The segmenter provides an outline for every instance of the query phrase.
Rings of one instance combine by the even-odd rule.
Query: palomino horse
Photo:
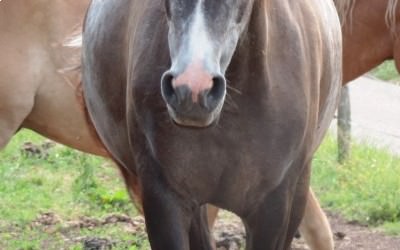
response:
[[[59,70],[67,68],[69,58],[73,55],[79,56],[79,52],[62,45],[63,41],[74,29],[77,25],[81,25],[89,0],[65,0],[61,1],[47,0],[2,0],[0,4],[0,48],[1,52],[0,71],[0,148],[3,148],[19,128],[24,127],[29,128],[47,137],[69,146],[91,153],[105,156],[106,152],[101,145],[91,133],[85,121],[84,113],[76,99],[75,87],[79,82],[79,72],[73,71],[62,74]]]
[[[160,0],[129,0],[111,1],[93,0],[89,9],[83,34],[83,87],[86,104],[92,121],[102,141],[123,172],[125,180],[132,191],[141,198],[150,242],[153,249],[204,249],[211,249],[202,206],[207,203],[232,211],[241,217],[246,227],[247,237],[247,249],[288,249],[294,233],[302,217],[309,183],[310,161],[330,122],[336,107],[341,81],[341,31],[336,12],[331,1],[244,0],[198,1]]]
[[[0,148],[6,145],[17,130],[22,127],[29,128],[47,137],[74,148],[87,152],[103,156],[107,156],[106,152],[95,136],[91,133],[79,104],[76,99],[75,88],[79,82],[78,71],[59,72],[70,66],[70,58],[75,57],[79,58],[80,50],[62,46],[64,39],[81,23],[89,0],[78,1],[66,0],[61,1],[43,0],[28,1],[16,0],[6,0],[0,2],[0,29],[1,33],[0,42],[2,57],[0,64]],[[324,237],[331,237],[328,223],[314,196],[311,192],[308,199],[305,219],[302,223],[302,235],[307,238],[307,242],[318,242],[316,249],[321,249],[321,245],[327,246],[332,240]],[[322,226],[315,227],[315,221],[322,222]],[[316,243],[309,243],[310,247]]]
[[[395,59],[397,69],[400,73],[400,5],[398,0],[334,0],[338,12],[341,20],[343,34],[343,84],[346,84],[377,66],[387,59]],[[314,202],[308,202],[306,213],[300,228],[301,233],[306,239],[309,246],[313,249],[334,249],[332,248],[325,248],[333,244],[328,244],[321,239],[332,239],[328,236],[331,234],[328,230],[318,230],[322,228],[328,229],[325,219],[324,221],[321,216],[314,216],[319,213],[308,213],[308,211],[314,211],[318,210],[318,204]]]
[[[334,0],[342,22],[343,38],[343,82],[344,84],[360,76],[388,59],[394,59],[398,70],[400,73],[400,6],[397,0]]]

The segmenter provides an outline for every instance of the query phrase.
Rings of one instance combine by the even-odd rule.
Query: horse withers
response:
[[[106,1],[94,0],[89,8],[83,34],[83,88],[88,111],[101,140],[124,173],[126,182],[133,184],[132,191],[141,197],[150,242],[153,249],[211,249],[202,206],[209,203],[236,213],[244,222],[247,235],[247,249],[289,249],[294,234],[302,218],[308,189],[311,158],[328,127],[336,107],[341,81],[341,34],[339,21],[333,5],[330,1],[240,0],[223,0],[219,1],[137,0]]]

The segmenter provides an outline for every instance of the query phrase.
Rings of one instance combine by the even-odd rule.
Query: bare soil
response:
[[[115,224],[115,226],[122,227],[128,232],[137,237],[146,238],[145,232],[144,221],[142,217],[130,218],[124,215],[112,214],[102,219],[83,217],[75,221],[63,221],[56,215],[52,213],[42,213],[36,220],[31,223],[31,227],[38,227],[49,233],[53,233],[57,231],[65,236],[65,245],[67,246],[72,242],[81,242],[83,249],[90,250],[113,249],[118,246],[118,242],[108,239],[92,237],[79,236],[79,230],[83,228],[95,228]],[[400,236],[392,236],[386,235],[381,231],[364,226],[356,222],[351,222],[344,220],[341,216],[327,212],[332,228],[335,241],[335,249],[340,250],[400,250]],[[216,223],[214,233],[218,250],[237,250],[244,249],[245,234],[241,223],[238,217],[226,212],[222,212]],[[303,240],[300,238],[293,241],[292,250],[305,250],[309,249]],[[17,230],[7,229],[18,234]]]
[[[386,235],[381,231],[364,226],[356,222],[350,222],[345,220],[339,215],[327,212],[330,221],[335,241],[335,250],[400,250],[400,236],[392,236]],[[232,250],[241,249],[238,247],[243,247],[244,237],[244,231],[239,219],[231,215],[223,214],[224,219],[216,221],[215,236],[217,240],[217,245],[219,250]],[[302,238],[293,240],[292,249],[294,250],[305,250],[309,249]]]

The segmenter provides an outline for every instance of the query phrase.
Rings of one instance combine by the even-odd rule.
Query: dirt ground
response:
[[[50,213],[40,214],[37,220],[33,221],[31,226],[36,227],[43,228],[50,232],[59,231],[65,235],[65,246],[61,249],[68,249],[68,245],[72,242],[81,242],[84,250],[95,250],[112,249],[117,245],[110,240],[93,237],[87,238],[79,235],[79,229],[103,227],[111,224],[123,228],[133,234],[137,237],[146,238],[143,218],[139,216],[134,218],[130,218],[124,215],[118,215],[112,214],[101,220],[94,218],[83,218],[77,221],[64,221],[60,226],[60,221],[56,214]],[[371,229],[354,222],[347,222],[339,216],[328,212],[328,216],[331,223],[335,240],[335,249],[340,250],[400,250],[400,236],[391,236],[385,235],[377,230]],[[239,218],[223,211],[216,222],[214,234],[216,241],[218,250],[237,250],[244,249],[244,241],[245,237],[242,225]],[[292,250],[305,250],[309,249],[304,242],[301,238],[295,239],[292,245]]]
[[[334,236],[335,242],[335,250],[400,250],[400,237],[390,236],[384,234],[378,231],[359,224],[355,222],[348,222],[339,216],[331,213],[327,213],[329,218]],[[231,215],[223,214],[223,219],[218,221],[216,225],[215,236],[217,239],[217,245],[219,250],[233,250],[240,249],[241,245],[243,248],[244,236],[243,229],[239,220]],[[300,239],[295,239],[292,245],[292,250],[305,250],[309,249],[301,237]]]

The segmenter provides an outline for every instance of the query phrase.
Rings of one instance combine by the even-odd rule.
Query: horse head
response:
[[[224,102],[226,91],[226,80],[224,75],[235,50],[240,36],[248,22],[254,1],[242,0],[222,0],[218,1],[198,0],[185,1],[177,0],[165,0],[165,5],[169,28],[168,40],[172,66],[163,74],[161,82],[161,92],[169,113],[174,122],[183,126],[206,127],[217,121]]]

